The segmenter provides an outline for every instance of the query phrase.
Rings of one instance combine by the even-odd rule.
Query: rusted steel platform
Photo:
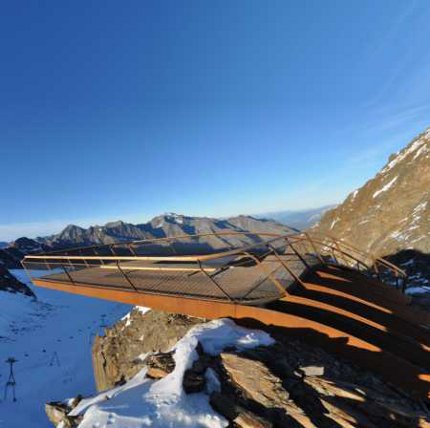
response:
[[[118,249],[108,251],[97,246],[95,250],[99,255],[87,249],[70,250],[54,254],[45,254],[26,257],[22,264],[30,272],[35,268],[50,270],[40,278],[32,278],[35,285],[78,294],[148,307],[160,310],[207,318],[230,317],[243,320],[250,319],[282,329],[285,333],[338,354],[377,373],[390,382],[421,398],[430,399],[430,318],[428,313],[410,307],[408,297],[392,287],[399,279],[406,280],[401,271],[380,259],[374,271],[366,263],[371,257],[354,251],[341,242],[330,243],[301,234],[296,236],[259,236],[259,240],[239,248],[230,248],[203,255],[183,254],[167,255],[151,255],[139,250],[139,244],[134,243],[131,249],[122,244],[122,252]],[[395,280],[390,280],[390,285],[384,284],[376,278],[382,269],[392,273]],[[156,252],[157,243],[151,242],[151,253]],[[127,248],[135,254],[127,253],[123,248]]]

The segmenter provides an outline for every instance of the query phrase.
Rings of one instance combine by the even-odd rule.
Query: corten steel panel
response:
[[[359,299],[344,292],[340,292],[333,290],[326,286],[320,286],[307,281],[302,288],[295,290],[295,294],[305,297],[309,300],[319,303],[320,302],[346,310],[365,319],[367,324],[373,326],[379,330],[389,332],[390,334],[412,338],[422,345],[425,349],[430,350],[430,331],[424,330],[413,316],[414,312],[407,308],[401,306],[397,309],[393,310],[389,310],[380,305],[376,305],[364,299]],[[399,316],[401,312],[404,316]]]
[[[307,282],[306,288],[310,290],[318,291],[323,293],[342,296],[373,307],[381,311],[392,314],[413,324],[422,325],[430,325],[430,314],[427,312],[416,307],[410,307],[411,298],[403,295],[391,288],[372,279],[356,273],[343,269],[332,267],[319,271],[311,276]]]

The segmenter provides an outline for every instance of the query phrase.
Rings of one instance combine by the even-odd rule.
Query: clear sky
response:
[[[314,207],[338,201],[369,178],[384,164],[388,156],[430,125],[430,5],[428,1],[380,0],[338,1],[164,0],[110,1],[20,1],[8,0],[1,2],[0,19],[1,64],[0,69],[0,240],[59,231],[67,222],[86,225],[120,218],[139,223],[161,212],[172,211],[186,214],[220,216]]]

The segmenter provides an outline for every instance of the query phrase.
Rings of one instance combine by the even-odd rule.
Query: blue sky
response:
[[[0,72],[0,241],[26,234],[33,236],[57,231],[70,222],[85,225],[119,219],[141,222],[161,212],[172,211],[193,215],[221,216],[313,207],[338,201],[373,175],[385,162],[388,156],[430,125],[430,5],[426,0],[348,1],[238,1],[162,1],[7,1],[1,3],[0,24],[1,63]]]

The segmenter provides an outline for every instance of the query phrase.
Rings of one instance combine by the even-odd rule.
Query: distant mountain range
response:
[[[74,225],[68,225],[62,232],[43,238],[31,239],[24,237],[13,242],[6,248],[0,249],[0,263],[7,268],[20,268],[20,262],[25,255],[38,252],[84,246],[108,244],[128,241],[196,234],[203,234],[217,232],[262,232],[286,234],[293,232],[290,228],[273,220],[259,219],[249,216],[240,216],[223,219],[200,217],[193,217],[170,213],[155,217],[149,222],[137,225],[120,221],[110,222],[102,226],[92,226],[88,228],[84,228]],[[223,248],[228,244],[246,244],[252,242],[252,238],[236,237],[225,237],[221,238],[209,238],[202,240],[207,248]]]
[[[44,238],[40,238],[36,241],[39,246],[53,248],[63,248],[77,246],[108,244],[125,241],[179,236],[183,235],[200,234],[216,232],[225,232],[229,231],[244,232],[250,231],[257,232],[290,233],[291,229],[286,226],[272,220],[260,219],[249,216],[240,216],[222,219],[203,217],[191,217],[172,213],[156,216],[149,222],[135,225],[121,221],[111,222],[101,226],[94,226],[87,228],[71,225],[67,226],[61,233]]]
[[[333,208],[337,205],[331,204],[333,205],[328,205],[317,208],[304,210],[290,210],[274,212],[270,212],[258,215],[256,215],[257,218],[261,218],[272,219],[278,222],[300,230],[308,229],[316,224],[320,220],[324,213]]]

